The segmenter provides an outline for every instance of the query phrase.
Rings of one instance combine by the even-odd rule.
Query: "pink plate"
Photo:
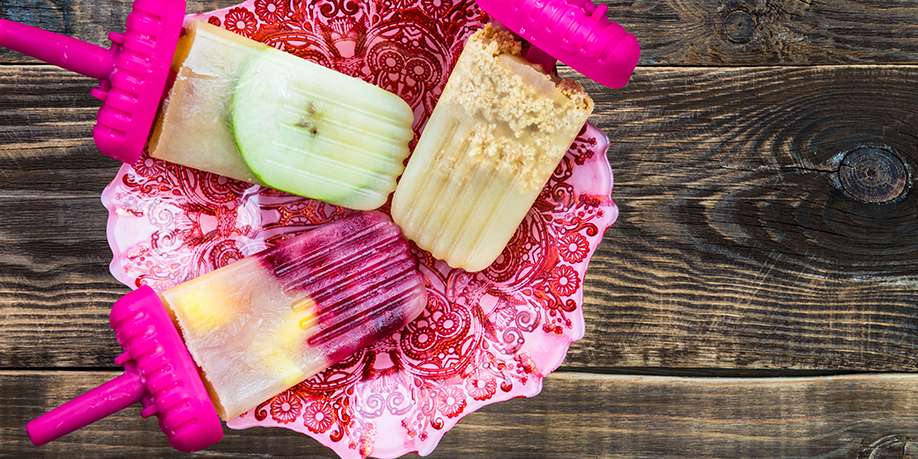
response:
[[[452,269],[418,250],[431,295],[427,310],[421,317],[389,339],[304,382],[229,423],[231,428],[283,427],[309,435],[344,457],[395,457],[415,450],[424,455],[432,452],[443,435],[464,416],[490,403],[539,394],[543,378],[561,364],[571,343],[583,337],[582,284],[590,257],[619,213],[612,199],[612,172],[606,157],[608,141],[598,129],[587,126],[557,170],[507,249],[494,265],[478,275]],[[346,210],[147,158],[133,168],[124,165],[102,196],[109,213],[108,237],[114,256],[110,269],[116,278],[132,287],[167,288],[264,249],[288,233],[306,230],[341,217]],[[201,16],[213,23],[396,92],[414,106],[420,127],[432,110],[466,38],[486,20],[471,0],[379,0],[360,2],[345,0],[252,0],[247,3]]]

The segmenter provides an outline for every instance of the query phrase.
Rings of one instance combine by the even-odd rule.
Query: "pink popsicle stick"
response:
[[[478,5],[492,19],[530,43],[535,48],[526,56],[529,60],[548,69],[549,56],[570,66],[599,83],[612,88],[621,88],[627,85],[640,59],[640,46],[636,38],[618,24],[607,19],[608,6],[595,4],[590,0],[477,0]]]
[[[110,49],[73,38],[0,18],[0,47],[5,47],[34,57],[49,63],[100,80],[99,86],[92,90],[93,96],[103,101],[93,135],[100,152],[112,158],[132,164],[139,160],[144,150],[166,87],[173,55],[182,30],[185,10],[185,0],[135,0],[132,10],[127,19],[125,32],[108,34],[113,44]]]
[[[145,387],[140,378],[134,371],[128,370],[123,374],[83,394],[28,423],[26,429],[30,439],[35,446],[40,446],[122,410],[140,401],[144,394]]]
[[[0,18],[0,46],[8,48],[36,58],[53,65],[100,80],[108,79],[113,69],[113,63],[114,54],[111,50],[70,37]]]
[[[222,425],[198,371],[180,336],[157,293],[146,286],[126,295],[113,306],[110,318],[116,337],[125,351],[115,362],[125,367],[124,374],[29,422],[25,428],[33,444],[40,446],[139,402],[143,402],[144,408],[141,414],[145,417],[155,415],[159,418],[160,426],[174,448],[187,452],[203,449],[222,439]]]

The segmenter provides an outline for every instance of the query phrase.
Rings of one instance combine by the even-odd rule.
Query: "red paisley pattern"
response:
[[[261,21],[269,23],[275,23],[286,19],[289,13],[289,1],[285,0],[255,0],[255,10],[256,14]]]
[[[250,11],[244,8],[232,8],[226,15],[223,22],[226,29],[235,33],[248,37],[253,37],[257,29],[257,20],[254,14]]]
[[[328,431],[334,425],[335,415],[330,403],[324,400],[320,400],[309,404],[303,418],[304,425],[313,433],[322,434]],[[277,397],[295,397],[297,396],[289,392]]]
[[[463,416],[491,403],[539,393],[542,378],[559,366],[571,342],[583,336],[582,281],[590,257],[618,213],[610,198],[612,175],[605,157],[607,141],[597,129],[587,126],[563,160],[505,251],[492,267],[476,275],[451,269],[425,252],[415,249],[428,283],[429,299],[425,312],[403,330],[264,403],[229,424],[235,428],[270,426],[292,429],[314,437],[344,457],[393,456],[411,452],[430,453],[444,433]],[[126,284],[164,289],[251,255],[290,235],[340,218],[350,211],[146,158],[133,168],[124,166],[102,197],[110,212],[109,238],[114,254],[112,273]],[[204,15],[199,18],[394,91],[415,107],[418,129],[430,114],[468,35],[481,26],[484,18],[471,0],[252,0],[242,5]]]
[[[590,248],[587,239],[578,233],[571,233],[561,239],[558,249],[561,256],[567,263],[579,263],[586,259]]]
[[[287,392],[272,399],[270,406],[271,417],[278,422],[284,424],[288,424],[294,422],[300,415],[302,408],[302,402],[299,397],[289,392]],[[316,416],[310,416],[310,410],[316,404],[312,404],[307,408],[306,419],[314,418]]]
[[[477,373],[471,378],[467,380],[466,389],[469,395],[476,400],[483,401],[488,399],[495,395],[496,391],[496,381],[494,377],[490,375],[485,371],[482,371]]]
[[[551,275],[551,287],[553,291],[558,296],[569,296],[576,292],[579,287],[580,289],[580,281],[578,273],[570,266],[566,265],[558,265],[553,271]]]

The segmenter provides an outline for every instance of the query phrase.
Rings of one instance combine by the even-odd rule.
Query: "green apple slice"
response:
[[[260,182],[269,187],[290,193],[358,210],[372,210],[382,206],[394,190],[409,152],[408,146],[413,137],[413,114],[409,105],[396,95],[370,84],[269,47],[251,60],[236,85],[231,103],[230,123],[236,145],[243,160]]]

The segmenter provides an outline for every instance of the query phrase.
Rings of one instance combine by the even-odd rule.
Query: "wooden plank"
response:
[[[574,360],[593,358],[626,366],[705,367],[918,369],[918,194],[912,189],[918,158],[918,118],[910,107],[918,106],[917,67],[852,67],[717,69],[662,68],[646,70],[625,92],[609,92],[590,87],[598,102],[596,121],[615,142],[608,155],[616,169],[616,198],[622,209],[619,225],[609,233],[588,279],[587,309],[607,308],[602,321],[592,322],[594,334],[608,337],[610,344],[586,349],[587,355],[572,355]]]
[[[619,21],[638,36],[643,44],[643,65],[751,65],[861,63],[899,63],[918,62],[918,5],[912,1],[879,0],[825,0],[805,2],[798,0],[755,1],[751,0],[602,0],[609,8],[608,16]],[[114,0],[101,3],[90,0],[9,0],[0,5],[0,16],[76,36],[97,43],[106,43],[105,34],[110,30],[122,30],[124,18],[130,9],[131,0]],[[188,2],[188,11],[207,11],[235,4],[237,0],[195,0]],[[24,57],[0,50],[0,62],[27,62]]]
[[[907,457],[918,452],[918,392],[918,375],[871,375],[824,378],[754,379],[664,378],[566,373],[549,376],[542,395],[495,405],[469,416],[448,434],[432,457],[585,457],[858,457]],[[0,455],[62,455],[82,451],[105,457],[174,455],[158,432],[155,420],[141,420],[135,407],[37,450],[31,448],[21,429],[29,419],[114,375],[110,373],[58,372],[0,372],[0,445]],[[239,432],[228,431],[225,439],[206,453],[210,456],[263,455],[332,456],[314,441],[286,430],[259,429]]]
[[[106,213],[97,197],[76,199],[68,198],[34,199],[27,197],[0,198],[0,213],[4,221],[0,226],[0,326],[0,367],[111,367],[113,359],[120,349],[108,325],[108,314],[111,304],[129,290],[112,279],[108,271],[111,254],[105,238]]]
[[[11,20],[39,27],[51,31],[71,35],[90,42],[110,46],[107,35],[111,31],[124,31],[125,19],[131,10],[134,0],[107,0],[103,2],[91,0],[5,0],[0,5],[0,18]],[[188,12],[209,11],[232,5],[240,2],[231,0],[187,0],[187,8]],[[12,63],[35,62],[31,59],[2,48],[0,52],[0,63]]]
[[[918,106],[918,94],[913,91],[918,68],[902,66],[780,69],[648,68],[626,92],[605,92],[591,86],[599,107],[594,119],[615,141],[609,155],[616,169],[620,224],[609,233],[596,258],[586,285],[587,336],[570,353],[567,368],[643,367],[918,371],[918,195],[909,189],[918,159],[918,120],[909,107]],[[117,351],[106,322],[107,307],[125,290],[107,275],[108,252],[104,237],[105,214],[97,195],[114,174],[115,163],[96,156],[89,137],[91,101],[67,86],[57,95],[60,72],[44,67],[0,67],[0,135],[15,138],[15,143],[0,142],[0,305],[0,368],[107,366]],[[838,154],[863,145],[884,147],[857,153],[857,163],[837,163]],[[905,195],[887,204],[875,204],[902,190]],[[44,146],[31,150],[30,139]]]
[[[616,18],[627,28],[634,31],[642,43],[642,65],[702,66],[851,64],[856,63],[912,63],[918,61],[918,4],[912,1],[880,0],[661,0],[642,0],[632,1],[615,0],[606,2],[610,4],[610,17]]]

